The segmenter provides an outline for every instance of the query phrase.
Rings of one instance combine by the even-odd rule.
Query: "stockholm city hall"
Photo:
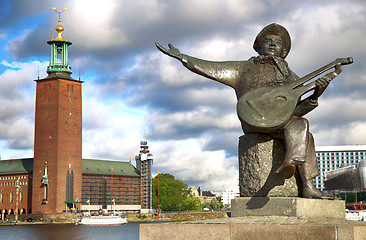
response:
[[[82,81],[71,78],[72,71],[68,58],[68,48],[72,43],[62,36],[64,29],[61,24],[60,16],[61,10],[56,10],[59,14],[58,26],[56,28],[57,35],[47,42],[51,48],[51,59],[47,69],[48,77],[36,80],[34,154],[34,158],[0,160],[0,212],[2,220],[13,215],[29,213],[59,213],[86,210],[90,208],[95,211],[102,209],[106,211],[114,210],[122,212],[133,212],[146,213],[151,212],[151,193],[152,189],[151,172],[153,158],[146,141],[141,141],[140,150],[136,158],[136,168],[128,161],[113,161],[82,158]]]

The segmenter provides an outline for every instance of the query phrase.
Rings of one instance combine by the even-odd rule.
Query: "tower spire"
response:
[[[66,10],[68,9],[66,8],[61,9],[63,10],[58,10],[54,7],[51,9],[55,11],[58,13],[59,17],[58,21],[59,23],[57,27],[55,29],[58,34],[56,38],[52,40],[56,40],[67,41],[66,37],[64,38],[62,37],[62,33],[64,29],[61,24],[61,13],[65,11]]]
[[[60,17],[61,13],[65,11],[66,10],[68,9],[65,7],[61,10],[57,10],[56,7],[52,7],[52,10],[56,11],[59,15],[59,23],[60,21]]]
[[[58,35],[57,35],[55,39],[53,36],[51,40],[47,42],[51,47],[51,60],[49,65],[47,69],[47,73],[58,72],[63,72],[71,74],[72,72],[70,65],[69,67],[68,54],[68,46],[72,44],[72,43],[62,36],[64,29],[61,24],[61,13],[65,11],[68,8],[63,8],[62,10],[58,10],[54,7],[51,9],[55,11],[59,14],[58,24],[55,29]]]

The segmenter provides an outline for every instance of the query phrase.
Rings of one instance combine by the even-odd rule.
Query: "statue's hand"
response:
[[[168,44],[169,48],[170,49],[167,49],[161,46],[159,43],[155,42],[155,44],[160,51],[167,55],[175,58],[181,61],[183,57],[183,54],[176,48],[171,44]]]
[[[328,77],[329,76],[324,76],[324,77],[317,79],[315,83],[316,83],[316,87],[314,92],[312,96],[313,99],[318,99],[323,93],[329,84],[332,78]]]

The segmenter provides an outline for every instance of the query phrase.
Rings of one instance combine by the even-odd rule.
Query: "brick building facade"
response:
[[[19,214],[28,213],[31,209],[32,198],[31,200],[32,192],[32,159],[17,159],[19,160],[4,161],[0,161],[0,219],[4,219],[5,215],[14,214],[17,210]],[[19,189],[16,188],[18,178]]]
[[[99,160],[83,160],[83,173],[82,180],[83,178],[82,197],[82,210],[88,210],[89,206],[85,204],[88,199],[91,204],[91,210],[96,210],[100,209],[124,211],[135,211],[140,212],[143,204],[141,201],[141,183],[140,185],[141,177],[139,171],[132,166],[130,162],[123,162]]]
[[[82,193],[78,203],[70,204],[67,199],[68,195],[66,190],[63,195],[59,194],[59,198],[63,201],[63,209],[51,213],[57,213],[70,211],[71,207],[75,207],[77,211],[97,211],[102,208],[105,212],[115,211],[124,212],[138,212],[145,213],[151,211],[150,202],[150,197],[142,197],[142,193],[150,191],[141,185],[141,173],[128,161],[118,161],[87,159],[82,159]],[[0,160],[0,219],[3,219],[10,214],[14,214],[18,208],[18,214],[29,213],[50,213],[47,211],[34,211],[32,207],[34,206],[33,202],[34,200],[32,188],[34,183],[33,173],[34,167],[34,158],[23,159]],[[66,171],[62,184],[67,187],[67,172],[71,176],[71,171]],[[52,180],[52,173],[44,173],[45,165],[39,169]],[[18,179],[19,186],[18,197],[15,186]],[[46,205],[54,199],[48,198]],[[49,184],[52,189],[52,182],[50,179]],[[88,199],[91,205],[87,204]]]

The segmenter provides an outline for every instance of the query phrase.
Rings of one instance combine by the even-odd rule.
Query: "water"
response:
[[[0,226],[0,239],[3,240],[29,239],[34,240],[85,240],[113,240],[118,239],[135,240],[139,239],[139,223],[127,223],[129,224],[102,226],[91,226],[67,224],[39,225],[29,225],[7,226]]]

